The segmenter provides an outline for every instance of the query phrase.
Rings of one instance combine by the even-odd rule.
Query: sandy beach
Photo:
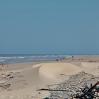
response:
[[[99,99],[99,0],[0,0],[0,99]]]
[[[50,94],[48,93],[50,92],[42,91],[37,91],[38,89],[42,88],[46,88],[49,86],[47,85],[57,84],[65,81],[69,79],[70,76],[75,75],[81,72],[85,72],[86,73],[91,74],[98,77],[99,75],[99,64],[98,60],[99,58],[95,59],[95,58],[92,59],[88,58],[84,58],[83,56],[83,60],[80,56],[80,58],[76,58],[68,60],[59,61],[36,63],[37,62],[25,63],[21,63],[13,64],[3,65],[5,66],[0,65],[0,99],[42,99]],[[85,61],[86,60],[88,61]],[[95,61],[92,61],[93,60]]]

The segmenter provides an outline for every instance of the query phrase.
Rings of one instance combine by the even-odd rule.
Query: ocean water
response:
[[[5,63],[9,64],[14,63],[18,63],[29,62],[42,61],[53,61],[57,59],[60,59],[72,57],[68,55],[39,55],[25,54],[1,54],[0,57],[0,63]]]

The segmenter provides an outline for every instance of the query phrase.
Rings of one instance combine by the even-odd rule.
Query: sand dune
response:
[[[83,62],[81,63],[83,71],[86,71],[84,72],[89,73],[95,75],[99,75],[99,63],[91,62],[93,63],[89,62]]]
[[[83,70],[79,67],[75,65],[68,63],[45,63],[41,64],[41,67],[39,69],[39,75],[46,78],[53,79],[57,78],[58,76],[63,74],[66,75],[73,75]]]

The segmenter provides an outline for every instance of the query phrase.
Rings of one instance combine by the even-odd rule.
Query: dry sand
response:
[[[67,75],[67,76],[76,74],[77,73],[82,71],[83,70],[79,67],[75,65],[68,63],[44,63],[46,64],[41,64],[41,66],[39,70],[39,75],[42,76],[43,79],[43,77],[55,80],[57,77],[63,74],[63,75]]]
[[[60,78],[62,82],[65,76],[65,79],[69,77],[70,75],[74,75],[82,71],[84,71],[88,73],[93,74],[97,76],[99,76],[99,63],[97,62],[80,62],[80,65],[76,65],[79,64],[79,60],[78,62],[72,62],[72,61],[68,63],[66,62],[58,62],[40,63],[32,63],[10,64],[3,69],[0,70],[0,99],[42,99],[42,97],[44,97],[49,93],[47,92],[41,92],[35,91],[41,88],[45,88],[46,86],[57,82],[57,83],[60,82]]]

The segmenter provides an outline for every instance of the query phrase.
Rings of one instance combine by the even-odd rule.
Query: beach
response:
[[[67,80],[68,82],[68,80],[71,76],[76,75],[82,72],[88,73],[88,74],[96,76],[94,77],[99,77],[99,57],[93,56],[95,57],[88,56],[87,58],[86,56],[80,57],[76,56],[72,58],[55,61],[51,61],[33,62],[20,63],[8,64],[0,65],[0,99],[42,99],[45,97],[49,96],[51,94],[47,91],[38,91],[39,89],[44,88],[48,88],[49,85],[59,84]]]

